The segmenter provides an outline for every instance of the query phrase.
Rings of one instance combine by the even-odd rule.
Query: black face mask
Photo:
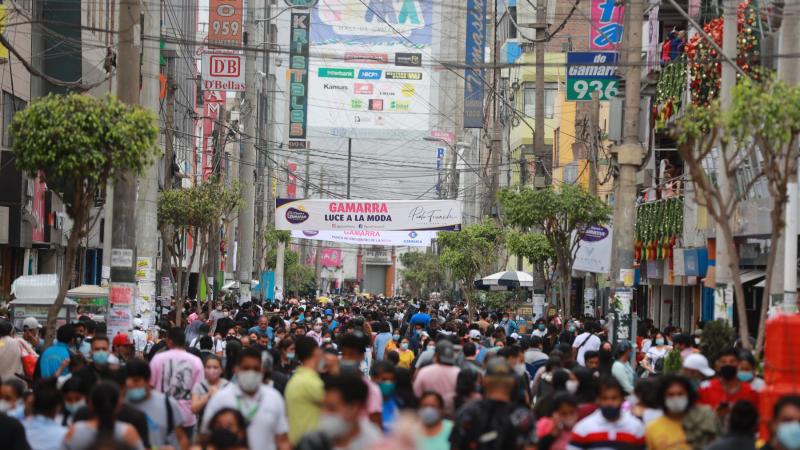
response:
[[[617,406],[618,407],[609,406],[605,406],[600,408],[601,409],[601,413],[606,420],[611,421],[616,421],[620,417],[621,413],[621,407]]]
[[[727,365],[720,367],[719,372],[720,376],[724,379],[728,381],[734,380],[737,377],[738,369],[736,366]]]

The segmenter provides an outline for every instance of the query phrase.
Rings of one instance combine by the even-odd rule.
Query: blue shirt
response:
[[[390,398],[383,400],[382,411],[382,423],[385,430],[390,431],[393,427],[398,415],[398,407],[396,402],[393,396]]]
[[[431,317],[428,313],[418,312],[411,317],[409,323],[412,327],[417,324],[422,324],[427,332]]]
[[[40,415],[36,415],[27,419],[22,422],[24,427],[27,439],[32,449],[39,450],[59,450],[68,429],[60,425],[53,419]]]
[[[65,343],[57,342],[55,344],[45,350],[40,357],[40,372],[42,378],[47,378],[55,375],[56,371],[58,370],[65,359],[69,359],[70,355],[68,347]],[[70,374],[69,367],[65,367],[61,374],[62,375]]]
[[[248,333],[255,333],[258,335],[265,335],[269,338],[270,342],[273,338],[274,331],[272,327],[270,326],[267,327],[266,331],[262,330],[259,326],[254,326],[248,330]]]
[[[519,327],[515,321],[510,319],[507,323],[503,324],[505,329],[506,335],[506,336],[510,336],[511,334],[516,333],[519,331]]]
[[[380,361],[384,359],[385,348],[388,343],[392,340],[392,334],[387,332],[385,333],[381,333],[376,336],[374,347],[375,347],[376,357],[377,360]]]

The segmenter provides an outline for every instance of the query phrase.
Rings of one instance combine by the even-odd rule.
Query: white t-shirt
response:
[[[585,366],[584,356],[586,351],[599,351],[601,344],[600,338],[595,335],[588,332],[585,332],[576,337],[573,343],[573,348],[578,348],[578,351],[576,361],[581,366]]]
[[[276,450],[276,436],[288,433],[288,422],[284,400],[278,391],[270,386],[262,385],[256,396],[249,396],[243,393],[235,382],[231,382],[224,388],[216,393],[208,403],[203,414],[202,432],[207,432],[210,420],[218,411],[224,408],[238,409],[249,423],[247,431],[249,450]]]
[[[211,351],[216,354],[224,353],[226,345],[224,340],[220,339],[212,338],[212,347]],[[194,338],[191,342],[189,346],[191,348],[195,348],[199,350],[200,349],[199,338]]]

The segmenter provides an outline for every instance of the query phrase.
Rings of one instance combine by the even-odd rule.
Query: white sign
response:
[[[203,89],[207,91],[245,91],[245,73],[244,66],[245,56],[239,52],[215,49],[204,52],[202,56],[202,77]]]
[[[437,233],[436,231],[392,231],[368,230],[354,230],[334,231],[326,230],[320,231],[302,230],[292,230],[292,238],[304,239],[360,245],[427,247],[431,245],[431,240],[435,238]]]
[[[459,230],[462,222],[462,203],[455,200],[353,200],[331,199],[276,199],[275,225],[278,230],[331,230],[335,231],[352,230],[410,231],[415,230]]]
[[[590,226],[581,240],[572,270],[596,273],[608,273],[610,270],[612,247],[613,231],[611,227],[597,226]],[[577,235],[574,231],[572,237],[573,241]]]
[[[112,248],[111,253],[111,267],[133,268],[133,249],[118,249]]]
[[[544,294],[533,294],[533,307],[534,319],[536,320],[544,318],[544,307],[546,298]]]

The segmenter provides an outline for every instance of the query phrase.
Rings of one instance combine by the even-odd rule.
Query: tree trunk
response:
[[[770,295],[769,286],[771,285],[772,273],[775,267],[777,252],[773,249],[769,252],[766,271],[765,288],[762,297],[762,303],[759,314],[759,324],[756,343],[756,355],[759,355],[764,345],[767,315],[770,299]],[[773,228],[773,235],[771,238],[772,243],[780,242],[783,226],[784,204],[780,202],[776,202],[771,213]]]
[[[750,350],[752,347],[749,340],[749,333],[748,318],[746,314],[746,306],[745,302],[744,291],[741,280],[741,275],[739,267],[739,259],[731,227],[724,221],[719,221],[723,224],[722,229],[725,232],[723,238],[727,247],[729,258],[729,265],[733,279],[735,295],[735,301],[737,313],[739,317],[739,334],[743,349]],[[717,241],[719,244],[719,237]]]
[[[58,294],[54,302],[49,308],[46,322],[45,339],[45,347],[49,347],[52,343],[55,337],[58,314],[64,303],[67,291],[68,291],[71,277],[71,273],[76,261],[77,253],[81,238],[81,230],[85,223],[74,223],[69,237],[65,254],[65,260],[62,268]]]

